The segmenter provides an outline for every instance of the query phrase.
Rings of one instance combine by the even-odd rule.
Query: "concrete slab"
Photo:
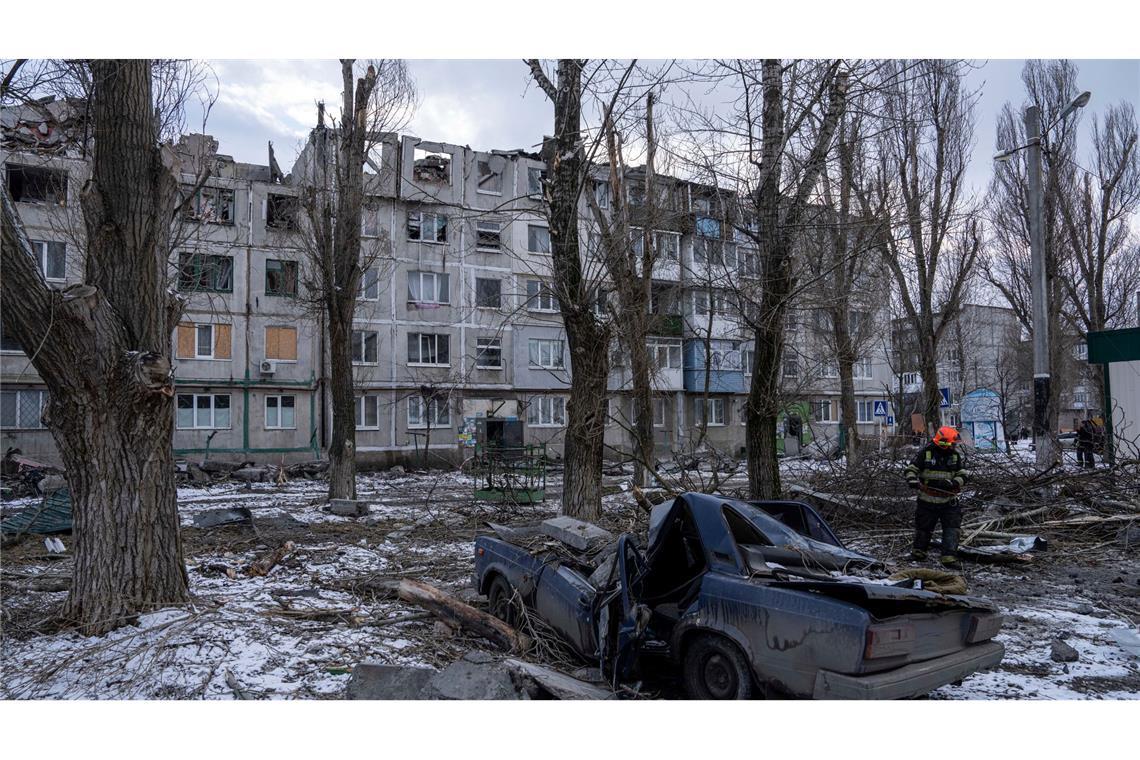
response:
[[[545,520],[542,524],[542,529],[545,534],[562,542],[580,551],[586,551],[614,540],[613,534],[608,531],[597,526],[568,516],[562,516]]]
[[[362,663],[354,666],[346,692],[346,699],[355,700],[415,700],[432,699],[427,694],[427,686],[438,672],[429,668]]]

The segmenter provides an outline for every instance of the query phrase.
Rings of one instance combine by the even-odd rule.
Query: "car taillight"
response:
[[[913,647],[915,640],[915,631],[913,625],[905,624],[871,625],[867,630],[866,644],[864,654],[864,659],[891,657],[909,654]]]
[[[1003,622],[1003,616],[999,614],[973,614],[970,619],[970,623],[965,643],[972,644],[991,639],[999,632]]]

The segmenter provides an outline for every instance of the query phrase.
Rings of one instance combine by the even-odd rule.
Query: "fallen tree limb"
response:
[[[294,551],[295,545],[290,540],[283,545],[252,562],[246,567],[245,572],[247,576],[265,576],[280,562],[287,556]]]
[[[527,651],[530,644],[529,638],[514,629],[501,620],[474,608],[434,587],[422,582],[409,579],[405,579],[399,582],[398,595],[400,599],[424,608],[452,627],[465,629],[491,641],[501,648],[517,652]]]

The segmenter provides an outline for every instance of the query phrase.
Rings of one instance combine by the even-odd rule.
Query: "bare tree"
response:
[[[881,134],[878,176],[872,186],[858,191],[863,212],[871,215],[873,202],[881,205],[890,223],[882,247],[885,263],[891,272],[917,354],[924,390],[923,414],[929,429],[940,425],[939,341],[959,310],[974,274],[983,238],[966,193],[965,174],[972,143],[974,95],[965,88],[965,65],[956,61],[926,60],[912,62],[894,61],[884,67]]]
[[[781,492],[776,452],[776,428],[781,405],[780,380],[785,339],[785,317],[795,280],[794,252],[804,227],[811,225],[809,209],[847,101],[849,70],[843,61],[767,61],[734,61],[721,66],[719,74],[737,87],[738,96],[732,117],[717,127],[734,136],[729,150],[737,163],[736,183],[746,206],[748,222],[736,228],[758,248],[759,281],[751,296],[738,303],[739,314],[753,336],[754,358],[746,408],[746,445],[750,494],[754,498],[777,498]],[[807,135],[805,126],[810,120],[818,124],[813,134]]]
[[[72,587],[62,613],[89,635],[104,632],[149,609],[187,601],[187,579],[181,551],[174,479],[171,336],[183,306],[168,290],[171,223],[181,204],[173,151],[159,144],[163,122],[154,100],[152,62],[145,60],[101,60],[82,65],[89,88],[89,111],[94,150],[90,178],[80,194],[87,235],[84,282],[59,291],[46,286],[7,187],[3,192],[2,298],[4,323],[24,346],[37,346],[30,359],[47,387],[50,399],[44,415],[67,471],[75,523],[75,556]]]
[[[1048,333],[1050,337],[1049,363],[1053,377],[1046,405],[1047,433],[1038,450],[1037,463],[1046,465],[1061,458],[1056,436],[1061,398],[1068,386],[1063,375],[1071,362],[1074,335],[1062,329],[1067,293],[1060,271],[1071,270],[1072,236],[1065,233],[1065,207],[1070,208],[1077,183],[1076,138],[1079,116],[1057,122],[1059,116],[1077,93],[1077,69],[1071,62],[1062,60],[1042,61],[1030,60],[1021,71],[1028,103],[1039,107],[1043,123],[1056,125],[1042,136],[1044,202],[1043,206]],[[1014,153],[1009,160],[996,166],[986,199],[991,223],[984,270],[987,281],[1001,293],[1027,332],[1033,334],[1028,170],[1025,151]],[[1021,117],[1008,102],[999,114],[996,143],[1003,150],[1025,145],[1028,140]]]
[[[371,152],[388,131],[396,130],[415,102],[415,91],[403,61],[383,60],[370,62],[361,76],[356,75],[354,59],[340,60],[343,85],[340,119],[330,127],[324,124],[323,111],[310,137],[312,156],[301,180],[302,229],[309,261],[311,294],[321,305],[329,344],[332,433],[329,445],[329,498],[356,498],[356,463],[355,452],[356,403],[353,382],[353,320],[364,273],[369,263],[362,259],[361,234],[365,187],[365,167],[371,160]]]
[[[1140,287],[1140,245],[1130,227],[1140,203],[1140,149],[1137,145],[1137,126],[1135,110],[1131,104],[1122,103],[1107,107],[1102,124],[1093,118],[1093,162],[1095,174],[1083,173],[1059,200],[1062,225],[1070,253],[1057,269],[1067,297],[1064,313],[1068,323],[1082,335],[1131,322],[1130,305]],[[1107,401],[1104,397],[1101,364],[1089,367],[1098,409],[1107,413]]]
[[[860,453],[854,377],[855,364],[864,358],[875,331],[874,318],[881,310],[874,294],[869,300],[869,285],[880,269],[878,248],[883,238],[884,199],[864,216],[852,192],[869,182],[861,108],[850,108],[839,121],[835,162],[827,165],[821,175],[822,202],[827,210],[826,225],[804,248],[807,271],[813,279],[804,286],[827,316],[823,343],[835,360],[840,386],[840,423],[845,434],[846,465],[849,470],[858,466]]]
[[[568,404],[564,451],[563,513],[585,519],[596,519],[601,513],[601,471],[603,455],[611,323],[595,315],[596,287],[584,273],[580,254],[579,205],[590,178],[582,120],[582,78],[584,62],[576,59],[559,59],[554,82],[545,73],[539,60],[527,60],[533,78],[554,106],[554,136],[545,139],[542,152],[549,171],[544,190],[549,225],[555,294],[559,303],[571,356],[570,398]]]

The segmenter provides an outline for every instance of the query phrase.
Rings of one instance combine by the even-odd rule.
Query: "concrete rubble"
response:
[[[354,666],[345,696],[349,700],[453,700],[612,699],[615,695],[607,689],[572,677],[546,667],[511,658],[501,659],[487,652],[473,650],[440,671],[428,668],[365,663]]]

